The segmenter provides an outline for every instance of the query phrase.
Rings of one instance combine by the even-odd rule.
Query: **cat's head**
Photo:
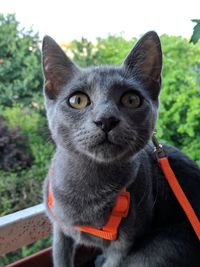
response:
[[[57,146],[65,148],[72,153],[83,154],[101,162],[111,162],[116,160],[128,158],[136,153],[146,145],[151,137],[156,123],[158,104],[158,100],[161,84],[162,53],[159,38],[155,32],[149,32],[141,38],[120,66],[103,66],[91,67],[82,69],[72,62],[52,38],[45,36],[43,43],[43,69],[45,80],[44,91],[47,114],[50,129],[54,140]]]

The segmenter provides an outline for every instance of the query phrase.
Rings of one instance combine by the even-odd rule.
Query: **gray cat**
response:
[[[44,93],[49,127],[56,145],[56,151],[52,161],[50,170],[44,185],[44,199],[47,209],[47,213],[53,224],[53,259],[55,267],[74,267],[74,257],[76,246],[81,243],[86,246],[100,248],[103,256],[97,259],[96,264],[105,267],[136,266],[147,267],[200,266],[200,247],[199,242],[167,183],[155,159],[153,146],[150,141],[155,128],[159,103],[159,94],[161,85],[162,52],[159,38],[155,32],[148,32],[138,42],[121,66],[103,66],[80,68],[70,60],[52,38],[45,36],[43,43],[43,65],[45,80]],[[200,213],[200,173],[198,167],[189,159],[175,148],[166,146],[171,165],[199,217]],[[111,241],[80,231],[77,226],[89,226],[100,228],[105,225],[118,196],[125,187],[130,194],[130,208],[127,217],[122,219],[119,230],[117,240]],[[49,184],[53,194],[53,211],[48,207]]]

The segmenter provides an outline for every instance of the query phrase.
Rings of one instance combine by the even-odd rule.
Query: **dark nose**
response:
[[[107,133],[113,129],[115,127],[116,127],[120,120],[114,117],[109,117],[107,118],[103,117],[98,120],[94,121],[94,123],[106,133]]]

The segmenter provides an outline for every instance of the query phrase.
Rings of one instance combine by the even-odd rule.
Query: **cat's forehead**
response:
[[[128,74],[122,67],[118,66],[107,66],[98,66],[90,67],[83,69],[76,75],[68,86],[68,89],[64,92],[68,92],[68,94],[73,94],[74,92],[81,91],[90,94],[95,94],[96,96],[100,94],[102,95],[112,95],[113,92],[122,92],[130,89],[137,88],[138,83],[133,76],[131,78]]]
[[[82,77],[84,77],[84,80],[87,85],[92,87],[96,87],[97,85],[103,87],[107,87],[112,85],[114,81],[115,82],[119,82],[122,81],[124,77],[123,76],[120,68],[119,67],[111,66],[100,66],[96,67],[91,67],[89,68],[84,70],[82,74]]]

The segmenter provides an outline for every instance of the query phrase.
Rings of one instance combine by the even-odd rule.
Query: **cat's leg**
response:
[[[101,255],[97,256],[97,257],[95,261],[95,267],[102,267],[106,259],[104,255]]]
[[[72,238],[65,235],[64,234],[56,223],[54,223],[53,228],[53,259],[54,267],[74,267],[74,242]]]
[[[115,241],[111,241],[113,242],[111,246],[107,248],[104,252],[105,260],[103,263],[102,267],[122,267],[124,266],[123,263],[125,259],[126,259],[131,247],[132,243],[130,241],[123,239],[125,240],[120,239],[120,240]]]

